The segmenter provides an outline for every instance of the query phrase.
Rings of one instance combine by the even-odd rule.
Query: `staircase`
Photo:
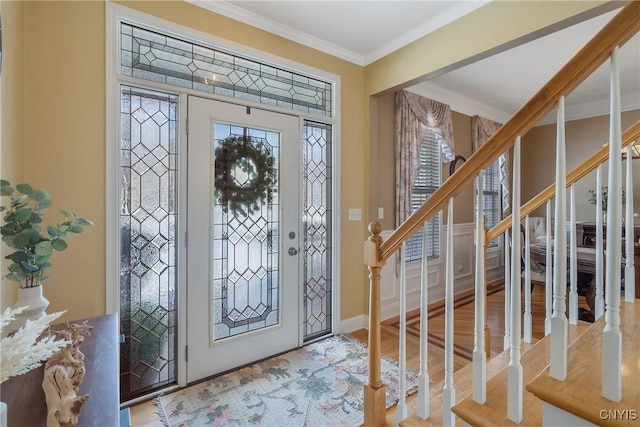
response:
[[[371,235],[364,245],[364,258],[370,272],[369,330],[369,378],[365,388],[365,426],[463,425],[496,426],[514,425],[541,426],[640,425],[640,310],[635,299],[635,288],[634,239],[623,241],[620,230],[633,237],[633,191],[632,168],[626,167],[626,211],[622,212],[622,149],[640,138],[640,121],[622,132],[620,124],[620,95],[617,65],[618,47],[623,45],[640,30],[640,1],[629,1],[611,21],[535,95],[483,145],[416,211],[384,241],[380,236],[382,226],[374,221],[369,227]],[[512,215],[490,230],[485,229],[481,209],[476,209],[476,261],[474,348],[472,363],[453,374],[453,273],[447,268],[446,281],[445,378],[442,384],[430,385],[425,351],[420,354],[419,394],[409,405],[402,394],[396,409],[388,418],[384,408],[384,386],[380,379],[380,272],[383,265],[425,224],[448,204],[449,224],[452,223],[453,198],[476,179],[481,171],[513,147]],[[521,220],[528,221],[528,214],[547,204],[547,265],[546,287],[547,301],[546,337],[533,344],[522,343],[522,329],[531,331],[531,316],[520,311],[523,294],[526,301],[531,290],[529,264],[525,263],[525,284],[520,287],[521,255],[529,256],[529,242],[521,240],[520,232],[511,233],[511,267],[505,300],[509,321],[505,331],[505,352],[489,360],[486,341],[484,261],[487,242],[513,230],[521,230]],[[564,133],[564,99],[606,60],[611,62],[611,81],[610,142],[581,165],[567,174]],[[598,192],[595,256],[595,323],[588,324],[578,320],[578,298],[575,276],[578,255],[573,184],[595,169],[598,173],[596,185]],[[558,112],[555,184],[523,204],[520,199],[520,139],[556,106]],[[608,163],[608,223],[602,224],[601,202],[601,164]],[[405,371],[406,354],[401,312],[400,349],[400,373]],[[427,279],[423,278],[423,314],[426,319],[428,307],[426,297]],[[426,321],[421,336],[421,350],[427,347]],[[553,240],[551,230],[551,199],[555,201]],[[604,284],[620,284],[623,277],[627,283],[622,300],[621,286]],[[477,204],[482,206],[482,192],[477,193]],[[453,259],[453,253],[447,253],[447,260]],[[567,216],[567,201],[571,211]]]

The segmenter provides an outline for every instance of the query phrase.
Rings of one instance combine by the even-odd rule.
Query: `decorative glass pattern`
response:
[[[216,185],[216,191],[227,191],[225,207],[221,197],[214,197],[212,201],[211,221],[213,233],[212,245],[213,319],[213,341],[218,341],[252,331],[279,324],[280,319],[279,302],[279,203],[277,179],[270,188],[271,197],[258,200],[254,209],[236,210],[230,208],[229,200],[236,197],[220,185]],[[279,163],[280,133],[271,131],[217,123],[214,130],[216,150],[233,141],[250,139],[250,143],[271,159],[274,175],[278,177]],[[251,168],[238,168],[237,174],[229,178],[235,181],[234,187],[247,181],[246,171]]]
[[[122,86],[121,93],[120,200],[120,288],[121,332],[125,339],[121,347],[120,374],[121,400],[126,401],[176,382],[176,261],[177,185],[177,96]]]
[[[121,72],[125,75],[214,94],[317,115],[332,116],[332,84],[324,81],[217,49],[138,27],[125,23],[121,23]]]
[[[331,333],[331,320],[332,316],[331,303],[332,282],[331,277],[332,270],[331,221],[331,180],[332,172],[331,153],[332,129],[331,125],[305,121],[303,137],[303,255],[304,316],[304,340],[307,341]]]

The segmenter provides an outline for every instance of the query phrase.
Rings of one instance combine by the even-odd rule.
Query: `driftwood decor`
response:
[[[51,331],[52,335],[71,341],[71,344],[54,354],[45,364],[43,381],[42,386],[45,394],[48,411],[47,420],[47,427],[71,427],[77,425],[80,411],[84,402],[88,399],[89,395],[78,396],[77,394],[80,383],[85,375],[84,355],[78,348],[93,327],[85,324],[73,324],[66,329]]]

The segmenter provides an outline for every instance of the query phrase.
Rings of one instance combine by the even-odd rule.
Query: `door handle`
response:
[[[292,247],[291,246],[288,250],[288,254],[292,256],[293,256],[297,255],[298,251],[296,248]]]

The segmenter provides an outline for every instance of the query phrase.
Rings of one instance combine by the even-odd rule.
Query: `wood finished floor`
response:
[[[465,292],[456,296],[454,316],[454,339],[455,343],[454,370],[458,370],[469,363],[469,358],[473,349],[474,301],[473,292]],[[428,372],[433,383],[438,385],[444,378],[444,352],[443,348],[444,326],[444,313],[443,302],[438,302],[430,305],[429,333],[428,362]],[[504,291],[501,283],[489,285],[489,295],[487,299],[487,323],[491,331],[490,347],[492,357],[502,352],[504,331]],[[419,332],[419,312],[415,310],[407,314],[407,366],[415,372],[419,372]],[[156,412],[155,400],[153,399],[131,407],[132,427],[159,427],[164,426]],[[382,354],[398,361],[398,317],[382,322],[381,345]],[[531,296],[533,324],[532,333],[534,341],[544,336],[545,299],[543,289],[535,286]],[[361,329],[350,334],[363,342],[367,343],[367,330]],[[582,307],[587,307],[584,298],[580,298]],[[395,411],[393,407],[388,411]]]

